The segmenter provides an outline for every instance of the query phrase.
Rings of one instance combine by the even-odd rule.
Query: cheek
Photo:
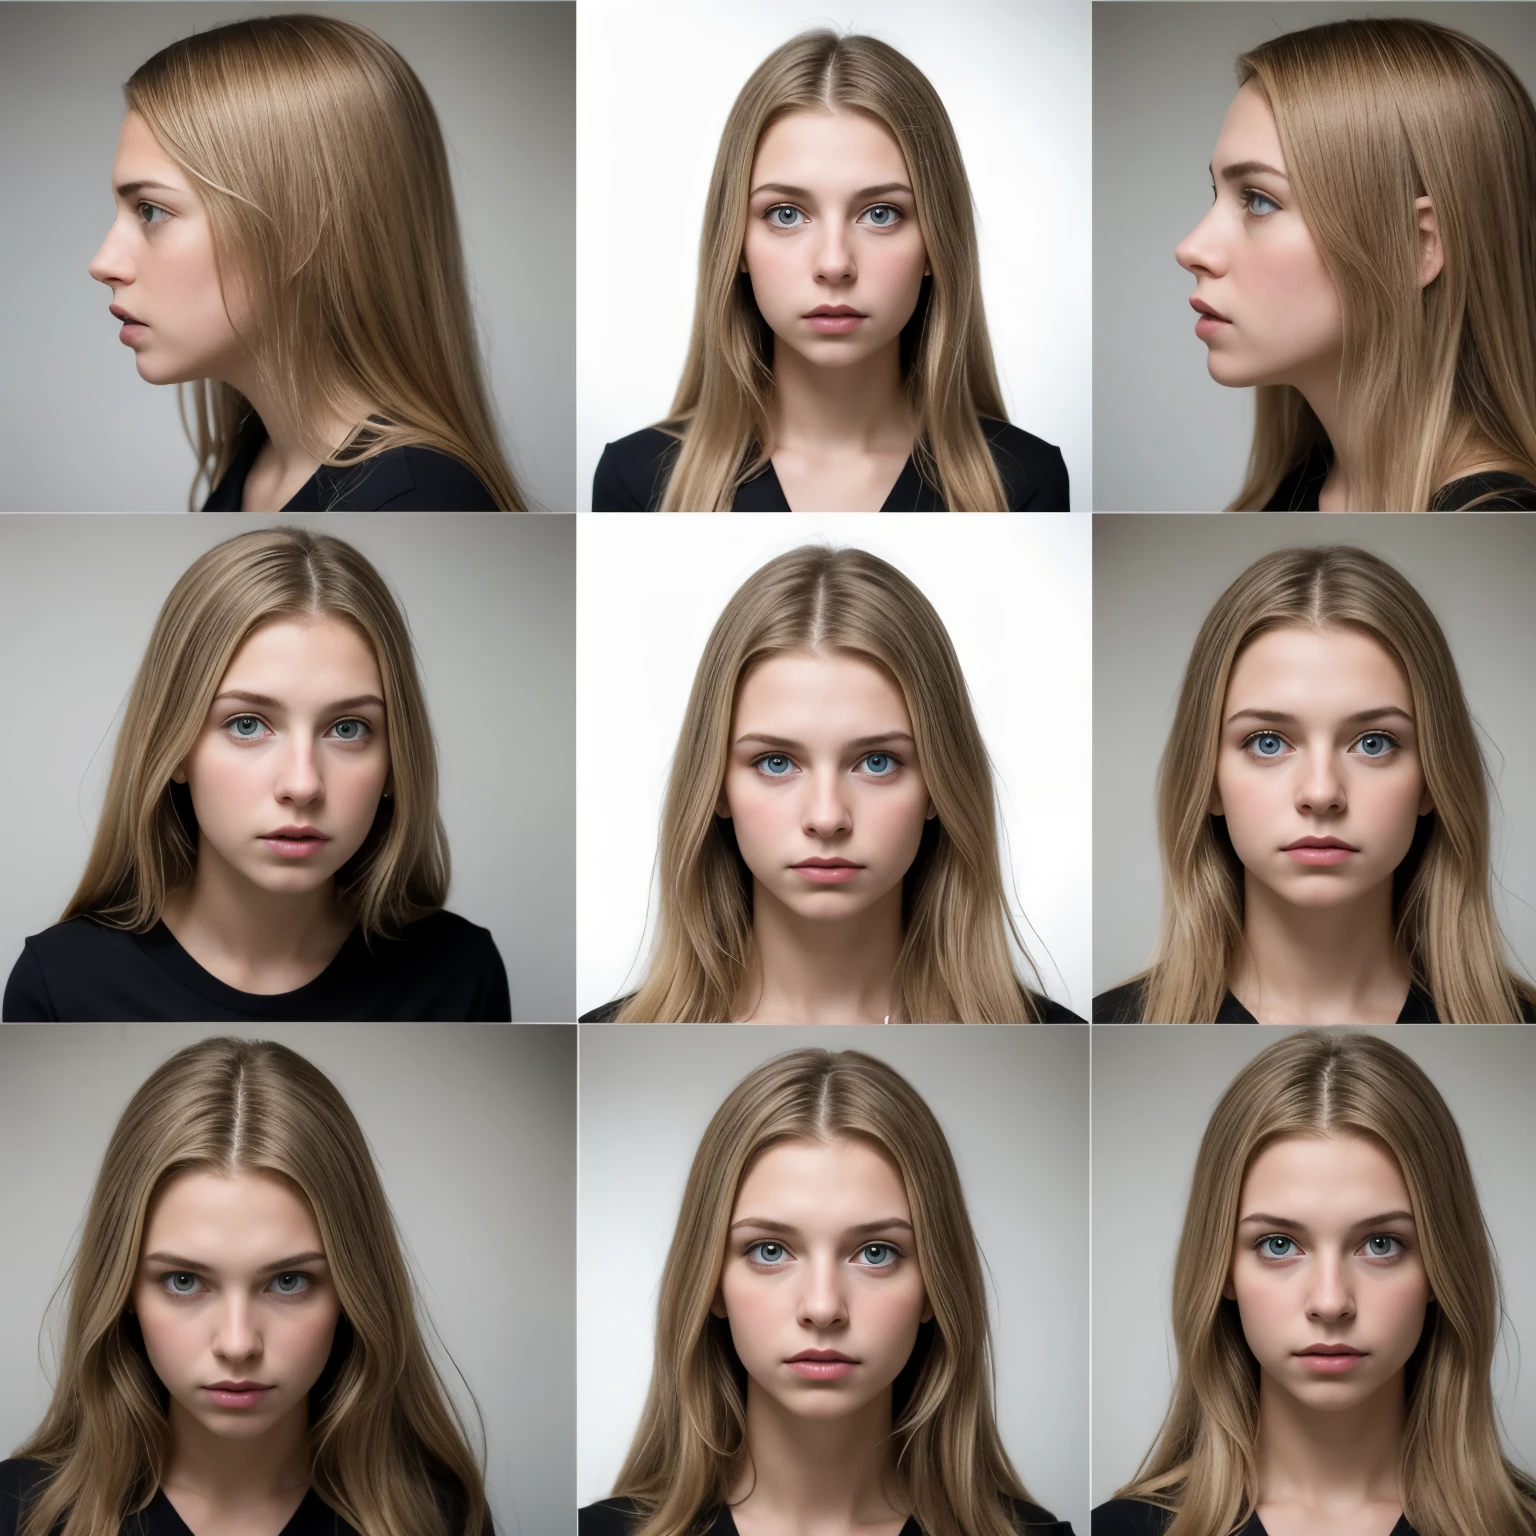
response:
[[[903,325],[910,316],[918,298],[926,259],[925,247],[914,225],[892,236],[871,237],[860,257],[860,277],[865,284],[873,286],[890,300],[903,299],[908,306],[901,318]]]
[[[862,831],[872,853],[901,863],[904,870],[916,855],[926,817],[927,797],[925,786],[915,779],[897,788],[871,793],[862,810],[862,817],[855,824],[856,833]]]
[[[1428,1299],[1428,1284],[1421,1270],[1403,1273],[1382,1284],[1374,1300],[1375,1324],[1384,1343],[1390,1342],[1393,1352],[1404,1361],[1411,1355],[1423,1332]]]
[[[188,761],[188,785],[199,824],[216,829],[219,825],[248,812],[259,789],[260,777],[253,755],[242,755],[238,749],[220,750],[218,743],[208,743]]]
[[[1263,1359],[1270,1341],[1283,1338],[1293,1319],[1295,1307],[1281,1278],[1248,1268],[1240,1260],[1234,1271],[1234,1286],[1243,1332],[1255,1354]]]
[[[735,1277],[729,1269],[722,1278],[721,1293],[726,1309],[732,1339],[745,1364],[752,1364],[765,1355],[776,1351],[776,1335],[794,1319],[784,1317],[787,1304],[776,1287],[767,1283],[753,1283],[749,1277]]]
[[[291,1315],[281,1319],[281,1328],[272,1331],[282,1342],[282,1348],[294,1365],[313,1378],[319,1375],[330,1353],[339,1316],[339,1305],[333,1296],[303,1309],[295,1308]]]
[[[1255,300],[1267,300],[1269,330],[1291,350],[1299,353],[1336,346],[1342,334],[1342,316],[1338,296],[1308,232],[1300,227],[1253,245],[1245,262],[1245,274]]]
[[[1286,805],[1286,788],[1281,775],[1246,771],[1244,765],[1226,760],[1218,769],[1217,790],[1228,833],[1239,856],[1258,842],[1271,840],[1276,818],[1284,813]]]
[[[797,255],[796,241],[771,234],[754,222],[744,242],[744,257],[753,291],[760,307],[769,310],[790,301],[804,259]]]

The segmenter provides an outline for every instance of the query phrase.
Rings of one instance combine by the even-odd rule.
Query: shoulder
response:
[[[1091,1536],[1159,1536],[1171,1520],[1171,1512],[1161,1507],[1141,1500],[1115,1499],[1094,1509],[1091,1515]]]
[[[1092,1017],[1094,1023],[1144,1023],[1146,1000],[1146,985],[1144,979],[1136,979],[1108,990],[1093,998]]]
[[[634,994],[627,994],[579,1017],[578,1023],[613,1022]]]
[[[592,511],[645,511],[658,509],[662,491],[680,442],[678,436],[656,427],[648,427],[607,444],[601,456],[594,476]]]
[[[28,937],[7,981],[0,1013],[6,1022],[42,1022],[63,1021],[80,978],[114,973],[141,945],[142,935],[107,926],[87,916],[78,916]]]
[[[1518,474],[1503,472],[1492,472],[1463,477],[1444,485],[1432,500],[1432,509],[1438,511],[1469,509],[1484,511],[1536,511],[1536,484]]]
[[[481,511],[498,510],[494,497],[470,469],[454,457],[427,446],[414,444],[389,448],[349,469],[320,471],[322,510]],[[334,487],[334,498],[328,493]]]
[[[52,1469],[44,1462],[28,1459],[11,1459],[0,1462],[0,1533],[9,1536],[16,1530],[23,1505],[38,1488],[51,1477]]]
[[[1056,1002],[1046,995],[1030,992],[1030,998],[1035,1008],[1038,1021],[1045,1023],[1081,1023],[1085,1021],[1065,1006]]]
[[[491,932],[446,909],[440,909],[407,924],[396,934],[384,939],[384,943],[408,947],[415,963],[427,956],[436,962],[504,974],[504,965]]]
[[[510,1021],[511,1012],[510,990],[504,963],[491,932],[444,908],[404,925],[398,933],[366,939],[361,947],[371,959],[364,961],[355,949],[356,964],[369,967],[371,990],[381,994],[393,987],[398,991],[394,1001],[420,1011],[422,1017],[468,1021]]]
[[[1006,491],[1006,504],[1010,510],[1069,511],[1069,483],[1067,469],[1059,448],[1007,422],[982,417],[980,425]]]
[[[1044,1508],[1024,1500],[1009,1500],[1009,1514],[1012,1523],[1021,1536],[1073,1536],[1070,1524],[1059,1520]]]
[[[640,1511],[634,1500],[627,1498],[611,1498],[580,1508],[578,1512],[578,1536],[627,1536],[640,1522]]]

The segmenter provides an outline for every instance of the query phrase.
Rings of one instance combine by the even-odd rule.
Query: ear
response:
[[[925,1293],[925,1297],[923,1309],[920,1318],[920,1324],[925,1324],[932,1321],[935,1315],[933,1308]]]
[[[715,811],[716,816],[721,819],[731,819],[731,813],[728,801],[723,786],[718,796]]]
[[[1438,225],[1438,219],[1431,200],[1428,196],[1421,196],[1415,201],[1420,247],[1420,260],[1419,283],[1421,288],[1427,287],[1443,271],[1444,255]]]
[[[1220,817],[1224,816],[1224,811],[1218,786],[1213,781],[1208,807],[1208,812],[1211,816]]]
[[[1418,811],[1419,816],[1430,814],[1435,809],[1432,795],[1427,784],[1421,796]]]
[[[1222,1289],[1222,1293],[1223,1299],[1230,1301],[1236,1301],[1236,1297],[1235,1286],[1229,1269],[1227,1276]]]
[[[723,1320],[727,1320],[728,1316],[723,1297],[723,1290],[718,1285],[708,1309],[712,1315]]]
[[[934,819],[938,813],[930,795],[927,801],[925,813],[925,819],[930,820]]]
[[[187,774],[184,766],[180,765],[173,772],[172,776],[172,781],[178,784],[187,784]]]

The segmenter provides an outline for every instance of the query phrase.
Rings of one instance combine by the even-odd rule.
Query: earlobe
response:
[[[1219,788],[1213,785],[1208,806],[1208,813],[1215,817],[1223,817],[1224,813]]]
[[[184,766],[179,766],[173,771],[172,778],[172,782],[179,784],[185,784],[187,781],[187,775]]]
[[[1433,812],[1435,808],[1432,795],[1427,785],[1421,796],[1418,813],[1421,817]]]
[[[1427,195],[1416,199],[1417,220],[1420,246],[1420,260],[1419,283],[1421,288],[1427,287],[1443,271],[1444,255],[1438,227],[1438,219],[1431,200]]]
[[[710,1304],[709,1310],[712,1315],[723,1320],[728,1320],[728,1314],[725,1306],[722,1289],[718,1285]]]
[[[727,798],[723,789],[717,799],[715,813],[718,818],[727,820],[731,819],[731,812]]]
[[[931,820],[935,818],[938,813],[931,797],[928,798],[925,814],[925,820]]]

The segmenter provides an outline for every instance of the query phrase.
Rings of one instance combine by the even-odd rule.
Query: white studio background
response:
[[[1072,506],[1092,507],[1089,232],[1091,227],[1090,6],[1075,0],[865,0],[846,9],[824,10],[805,0],[662,0],[642,6],[627,0],[582,0],[578,13],[577,208],[577,508],[589,511],[592,477],[604,444],[654,423],[667,414],[683,365],[693,314],[699,238],[710,173],[729,109],[748,77],[770,52],[800,32],[821,27],[869,33],[900,50],[928,77],[942,99],[956,131],[975,203],[987,320],[1005,404],[1014,423],[1062,448],[1071,478]]]
[[[1088,1030],[1068,1025],[1021,1030],[949,1025],[871,1029],[598,1025],[579,1029],[580,1154],[577,1231],[577,1468],[579,1505],[607,1497],[636,1429],[650,1379],[661,1274],[696,1146],[718,1105],[747,1073],[781,1053],[797,1048],[856,1049],[881,1059],[905,1076],[934,1112],[954,1155],[983,1263],[992,1326],[999,1433],[1032,1498],[1088,1536],[1088,1433]]]
[[[634,990],[648,949],[647,915],[655,916],[652,874],[666,782],[693,677],[710,630],[738,585],[775,555],[811,542],[860,547],[888,561],[913,580],[937,609],[955,647],[994,769],[1004,830],[1004,881],[1028,920],[1021,930],[1048,994],[1086,1018],[1091,1001],[1091,598],[1090,519],[1057,513],[1018,518],[924,514],[858,520],[846,514],[725,516],[577,518],[577,1014]]]

